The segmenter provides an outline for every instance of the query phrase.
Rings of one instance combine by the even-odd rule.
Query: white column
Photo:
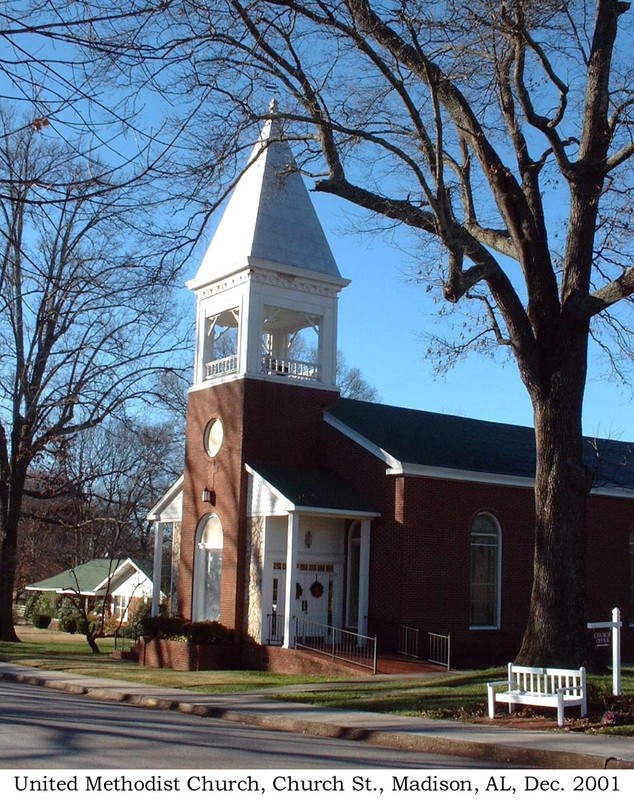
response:
[[[262,576],[260,588],[260,597],[259,601],[260,609],[260,627],[259,642],[265,645],[270,634],[271,619],[270,615],[277,612],[280,604],[278,598],[278,602],[274,609],[272,604],[273,584],[273,562],[268,558],[267,547],[267,539],[269,522],[270,518],[266,516],[262,518],[262,536],[260,544],[261,550],[260,556],[262,565]],[[250,486],[252,479],[250,476]]]
[[[288,519],[286,566],[285,605],[284,636],[283,647],[288,649],[295,645],[295,628],[294,624],[295,604],[296,565],[297,561],[299,526],[299,514],[290,511]]]
[[[163,533],[164,523],[153,521],[154,535],[153,581],[152,604],[151,612],[152,616],[158,616],[160,605],[161,577],[162,572],[163,540]]]
[[[621,695],[621,627],[622,625],[620,611],[617,607],[612,610],[612,654],[613,686],[613,693],[616,697]]]
[[[370,530],[371,522],[369,519],[361,520],[360,536],[359,573],[358,606],[358,616],[357,629],[359,634],[363,635],[367,635],[367,619],[369,607],[369,581],[370,559]]]

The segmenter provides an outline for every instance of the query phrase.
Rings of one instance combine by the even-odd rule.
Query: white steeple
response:
[[[341,276],[301,175],[287,141],[282,138],[281,125],[277,119],[268,119],[263,128],[260,137],[251,154],[247,167],[238,182],[199,269],[192,283],[192,287],[247,265],[280,265],[298,270],[314,272],[342,280]]]
[[[283,138],[279,121],[270,117],[265,124],[194,279],[186,285],[196,293],[198,306],[194,385],[203,386],[209,382],[245,376],[277,381],[305,381],[331,390],[335,384],[337,308],[338,292],[350,282],[341,276],[288,143]]]

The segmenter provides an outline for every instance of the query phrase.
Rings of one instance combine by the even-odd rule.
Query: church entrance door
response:
[[[325,626],[336,624],[334,611],[338,590],[338,576],[335,564],[303,562],[297,564],[295,585],[293,589],[294,598],[292,614],[300,620],[300,624],[305,630],[306,624],[314,624],[315,632],[323,626],[322,636],[326,637]],[[283,629],[283,621],[285,614],[286,565],[277,563],[274,568],[271,607],[275,614],[276,627]],[[291,620],[293,631],[295,626]]]

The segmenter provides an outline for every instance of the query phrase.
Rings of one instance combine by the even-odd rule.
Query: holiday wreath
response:
[[[319,598],[323,595],[324,587],[319,581],[315,580],[310,587],[310,591],[313,597]]]

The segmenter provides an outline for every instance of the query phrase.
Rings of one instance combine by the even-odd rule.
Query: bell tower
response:
[[[278,465],[294,469],[319,467],[322,442],[323,411],[336,401],[337,306],[339,293],[349,282],[340,274],[290,148],[272,109],[248,162],[239,179],[197,273],[187,285],[196,295],[196,338],[194,376],[188,399],[179,585],[179,613],[195,620],[215,619],[239,632],[245,629],[248,551],[253,545],[252,519],[247,519],[248,467],[254,464]]]
[[[238,377],[302,382],[332,390],[336,384],[337,299],[339,291],[349,283],[340,274],[287,141],[283,140],[279,121],[271,119],[266,122],[195,277],[187,284],[197,297],[197,324],[194,387]]]

